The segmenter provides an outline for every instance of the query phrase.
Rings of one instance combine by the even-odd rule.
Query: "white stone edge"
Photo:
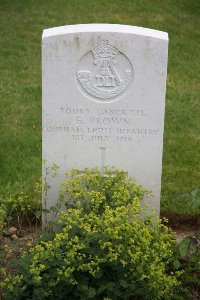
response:
[[[165,40],[168,41],[168,33],[162,31],[151,29],[140,27],[127,25],[111,24],[107,24],[103,23],[105,24],[84,24],[70,25],[62,26],[46,29],[43,32],[42,39],[59,35],[63,35],[76,33],[91,32],[102,32],[121,33],[133,34],[152,37]]]

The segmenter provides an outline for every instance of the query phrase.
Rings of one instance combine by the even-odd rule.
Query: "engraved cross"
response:
[[[100,171],[103,172],[104,171],[105,163],[105,154],[106,148],[104,147],[99,147],[100,153]]]

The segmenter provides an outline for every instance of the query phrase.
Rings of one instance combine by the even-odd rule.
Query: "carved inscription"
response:
[[[152,138],[156,138],[159,134],[159,129],[155,128],[146,128],[143,126],[136,126],[137,122],[133,121],[138,119],[145,118],[149,115],[141,109],[129,108],[131,109],[107,109],[103,108],[94,110],[87,108],[82,109],[82,108],[61,107],[59,110],[62,115],[62,125],[54,124],[50,126],[47,126],[46,131],[51,134],[65,135],[69,138],[74,142],[88,142],[97,143],[101,145],[113,141],[117,143],[130,143],[135,142],[137,138],[146,138],[144,137]],[[71,125],[63,125],[64,123],[69,124]],[[101,146],[99,149],[103,149]]]
[[[130,82],[133,75],[133,70],[132,66],[130,62],[126,56],[120,52],[114,47],[108,44],[108,41],[104,41],[94,49],[84,55],[80,63],[79,69],[77,72],[77,79],[83,91],[97,99],[103,100],[103,101],[112,99],[121,94],[126,89]],[[88,66],[88,61],[90,61],[90,65]],[[84,63],[85,60],[87,63]]]

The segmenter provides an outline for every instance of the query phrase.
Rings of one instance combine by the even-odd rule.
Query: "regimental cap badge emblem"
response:
[[[104,41],[94,49],[87,53],[83,57],[80,61],[79,67],[79,71],[77,73],[77,79],[80,85],[83,92],[93,97],[97,100],[104,101],[108,101],[122,94],[127,88],[130,83],[133,76],[133,68],[128,58],[114,47],[108,44],[108,41]]]
[[[98,46],[93,50],[92,51],[94,55],[96,62],[97,63],[105,61],[110,61],[115,58],[115,57],[118,53],[118,50],[112,46],[108,44],[107,40],[102,42],[104,43]]]

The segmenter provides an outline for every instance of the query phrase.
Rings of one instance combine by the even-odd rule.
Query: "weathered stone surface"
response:
[[[63,177],[63,170],[69,170],[74,167],[80,168],[98,166],[102,169],[104,165],[111,165],[127,171],[129,175],[135,176],[139,183],[154,192],[155,197],[150,200],[159,214],[161,179],[165,98],[167,67],[168,35],[164,32],[131,26],[102,24],[91,24],[89,25],[72,25],[44,30],[43,35],[42,57],[43,81],[43,159],[47,159],[47,166],[56,163],[61,166],[60,173],[57,179],[53,178],[51,183],[52,188],[49,194],[49,206],[55,203],[58,188],[57,184]]]

